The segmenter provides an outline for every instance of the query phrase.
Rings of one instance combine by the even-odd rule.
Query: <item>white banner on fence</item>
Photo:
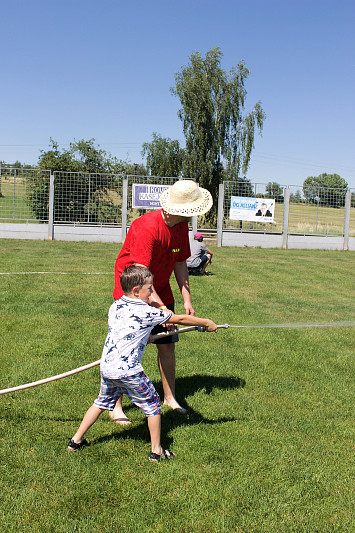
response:
[[[232,220],[239,220],[259,222],[269,222],[273,223],[274,215],[275,201],[274,199],[239,197],[231,196],[230,214],[229,218]]]
[[[161,209],[160,200],[160,195],[170,186],[162,185],[133,184],[132,191],[132,207],[142,209]]]

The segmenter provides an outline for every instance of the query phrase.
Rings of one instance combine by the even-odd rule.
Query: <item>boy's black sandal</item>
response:
[[[154,452],[150,452],[149,457],[149,461],[152,462],[159,462],[162,460],[167,460],[171,459],[175,457],[175,455],[171,450],[162,448],[162,454],[155,454]]]
[[[67,447],[68,451],[76,451],[86,446],[89,446],[89,443],[84,439],[80,442],[82,443],[75,443],[72,438],[69,442]]]

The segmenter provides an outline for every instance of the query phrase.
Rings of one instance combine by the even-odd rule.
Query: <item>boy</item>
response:
[[[96,421],[104,410],[113,410],[117,400],[125,393],[131,401],[142,410],[147,417],[151,441],[150,461],[157,462],[163,459],[169,459],[175,456],[170,450],[161,448],[160,437],[160,413],[161,409],[159,396],[150,380],[146,375],[140,362],[153,327],[165,323],[188,325],[205,326],[207,331],[216,332],[218,328],[213,321],[189,315],[176,315],[166,309],[153,307],[148,303],[153,290],[153,276],[147,268],[133,265],[125,268],[120,280],[124,295],[110,306],[108,322],[109,328],[100,363],[101,385],[99,396],[86,413],[76,433],[68,444],[68,451],[76,451],[89,443],[83,438],[85,433]]]

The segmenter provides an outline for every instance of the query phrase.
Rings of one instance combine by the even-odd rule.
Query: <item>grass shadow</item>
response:
[[[181,401],[178,402],[187,409],[187,414],[184,415],[167,408],[162,408],[162,429],[161,440],[164,446],[171,446],[173,440],[170,433],[173,429],[182,426],[189,426],[205,424],[214,425],[237,420],[232,417],[222,417],[215,419],[210,419],[188,405],[187,400]],[[183,396],[186,397],[193,396],[197,391],[205,390],[206,394],[211,394],[215,389],[224,390],[244,387],[246,382],[240,378],[235,378],[219,376],[219,377],[198,374],[193,376],[181,377],[176,380],[176,390],[179,391],[179,397]],[[97,438],[92,441],[92,444],[97,444],[108,441],[112,439],[124,439],[143,440],[149,443],[149,435],[146,420],[137,426],[134,425],[122,428],[116,433]],[[161,382],[154,384],[161,398],[162,398],[162,389]],[[132,404],[124,406],[124,412],[137,408]]]
[[[246,384],[244,379],[238,377],[232,378],[234,377],[217,376],[196,374],[196,375],[180,377],[176,379],[175,385],[176,393],[176,397],[178,401],[183,407],[187,407],[186,398],[193,396],[197,392],[204,390],[207,395],[211,394],[215,390],[226,390],[240,388],[244,388]],[[161,381],[158,382],[152,381],[161,399],[164,397],[162,385]],[[124,406],[124,410],[125,412],[136,407],[130,403]]]

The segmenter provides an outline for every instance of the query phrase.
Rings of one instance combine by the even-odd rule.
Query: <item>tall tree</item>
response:
[[[146,163],[147,169],[150,175],[155,176],[177,177],[181,175],[182,171],[184,155],[185,151],[180,146],[179,141],[168,138],[164,138],[156,133],[152,133],[153,140],[149,143],[144,143],[142,146],[143,149],[141,153],[143,157],[146,157]]]
[[[321,205],[332,207],[340,207],[345,205],[345,198],[348,187],[348,183],[337,174],[331,174],[323,173],[316,177],[313,176],[307,177],[303,184],[303,193],[305,197],[312,202]]]
[[[175,77],[176,86],[171,88],[171,92],[180,99],[182,107],[177,113],[183,124],[183,129],[186,139],[186,156],[184,160],[183,171],[184,175],[195,179],[210,191],[216,199],[218,191],[218,185],[224,180],[238,180],[241,173],[245,174],[249,165],[254,142],[255,129],[262,131],[265,115],[260,102],[256,103],[253,109],[248,114],[244,114],[246,95],[245,83],[249,73],[243,60],[227,73],[221,67],[222,52],[218,47],[208,51],[204,59],[199,52],[195,52],[189,57],[190,61]]]

